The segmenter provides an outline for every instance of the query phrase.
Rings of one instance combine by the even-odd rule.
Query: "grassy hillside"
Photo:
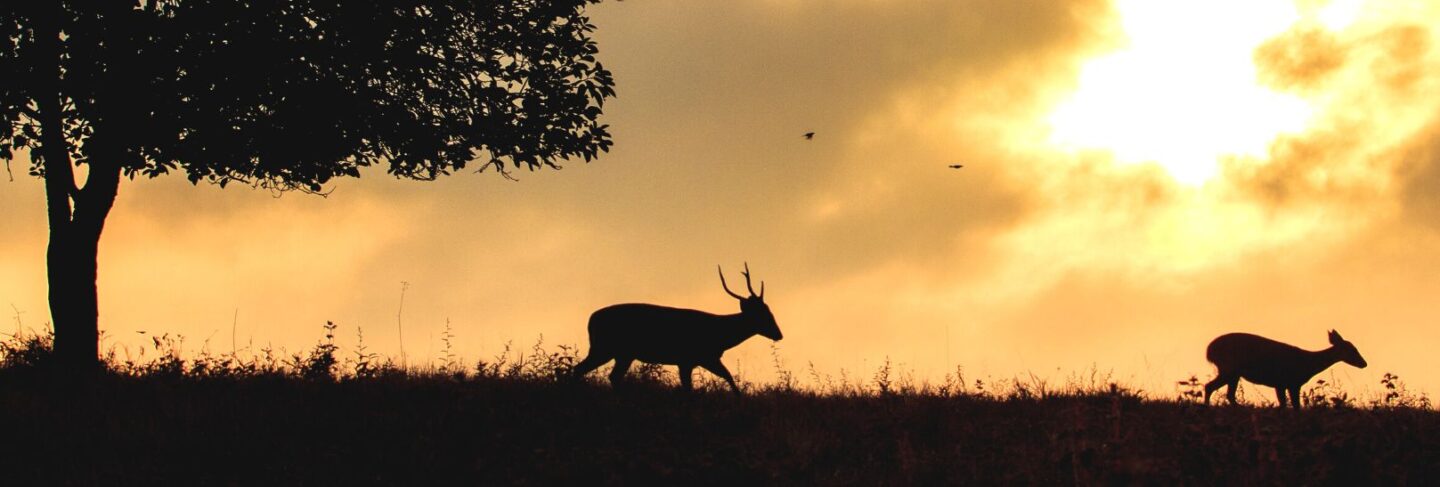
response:
[[[0,416],[6,419],[0,466],[8,485],[149,483],[174,485],[317,484],[674,484],[1076,484],[1111,483],[1216,484],[1433,483],[1440,479],[1440,415],[1425,407],[1319,407],[1300,412],[1250,407],[1207,407],[1189,402],[1145,399],[1119,385],[1043,392],[1019,387],[987,392],[941,386],[831,388],[819,391],[783,385],[753,386],[740,398],[714,387],[692,394],[679,393],[645,369],[630,386],[617,391],[598,381],[555,381],[574,357],[567,351],[531,353],[519,360],[405,370],[358,352],[347,358],[325,343],[306,353],[280,357],[272,352],[246,358],[201,356],[187,361],[169,353],[144,363],[111,361],[103,377],[82,386],[56,384],[46,370],[44,337],[29,337],[0,346]]]

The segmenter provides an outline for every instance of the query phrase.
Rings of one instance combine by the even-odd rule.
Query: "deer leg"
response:
[[[1208,406],[1210,402],[1210,398],[1213,392],[1224,386],[1228,381],[1224,374],[1219,375],[1213,380],[1207,383],[1204,388],[1205,390],[1205,402]]]
[[[596,352],[592,349],[589,354],[573,368],[573,376],[577,378],[582,377],[610,360],[610,358]]]
[[[736,394],[742,394],[729,371],[718,359],[700,364],[700,366],[725,380]]]
[[[629,368],[633,362],[634,358],[624,357],[616,357],[614,365],[609,375],[609,378],[613,386],[617,386],[622,383]]]
[[[691,364],[680,364],[678,367],[679,377],[682,389],[689,392],[692,388],[692,378],[695,365]]]
[[[1287,406],[1286,390],[1284,387],[1280,387],[1276,386],[1275,391],[1276,395],[1280,408],[1283,409]]]
[[[1233,405],[1238,403],[1236,396],[1238,389],[1239,377],[1235,376],[1227,382],[1227,397],[1230,403]]]
[[[1291,398],[1291,402],[1295,410],[1299,410],[1301,408],[1300,399],[1300,387],[1295,387],[1290,389],[1289,393]]]

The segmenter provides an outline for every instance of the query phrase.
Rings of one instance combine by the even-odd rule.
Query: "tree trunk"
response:
[[[98,244],[106,217],[113,204],[117,191],[120,171],[115,165],[92,162],[84,189],[73,191],[74,210],[68,221],[59,224],[52,220],[47,257],[47,274],[50,286],[49,300],[55,331],[54,353],[62,368],[82,373],[93,370],[98,364],[98,299],[97,290]],[[48,201],[52,209],[62,206],[69,207],[69,201],[57,202],[53,200]],[[46,174],[47,182],[54,175]]]
[[[98,235],[87,235],[74,231],[74,223],[63,228],[51,228],[47,259],[49,290],[49,301],[55,330],[54,353],[62,368],[82,372],[95,368],[98,357],[98,299],[96,286]]]
[[[66,174],[46,174],[47,186],[52,178],[62,178],[70,187],[69,195],[58,201],[47,193],[47,202],[52,211],[68,209],[73,201],[73,209],[67,219],[52,218],[47,256],[47,275],[50,287],[49,300],[55,332],[54,352],[61,368],[81,374],[93,371],[98,364],[98,301],[97,288],[98,244],[105,220],[117,194],[120,171],[116,164],[102,164],[92,160],[84,189],[75,189],[70,171],[58,171]],[[99,149],[101,140],[91,146]]]
[[[35,97],[41,139],[31,156],[38,156],[44,176],[50,236],[46,259],[49,284],[49,301],[55,333],[54,357],[60,370],[82,376],[94,371],[99,363],[97,273],[98,242],[107,216],[116,197],[122,161],[127,154],[120,144],[111,144],[105,131],[99,128],[83,143],[89,169],[83,187],[77,187],[70,143],[65,134],[67,116],[61,26],[64,16],[63,8],[57,3],[50,12],[52,16],[42,16],[36,26],[36,37],[43,56],[55,60],[54,71],[48,74],[55,90]]]

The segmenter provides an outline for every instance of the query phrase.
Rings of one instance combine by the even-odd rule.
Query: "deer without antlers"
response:
[[[590,345],[589,353],[574,369],[575,377],[581,377],[612,359],[616,362],[609,377],[612,384],[619,385],[634,360],[657,364],[677,365],[682,389],[691,390],[692,374],[695,367],[701,367],[724,379],[736,394],[741,393],[729,371],[720,361],[722,353],[757,334],[779,342],[783,336],[770,309],[764,302],[764,281],[757,296],[752,285],[747,262],[743,273],[750,296],[744,297],[729,290],[722,271],[716,266],[725,292],[740,301],[740,314],[718,315],[701,311],[640,303],[620,304],[602,308],[591,315],[588,326]]]
[[[1236,403],[1236,389],[1241,378],[1257,384],[1273,387],[1281,408],[1286,407],[1288,393],[1290,403],[1296,409],[1300,408],[1300,389],[1311,377],[1341,361],[1363,369],[1368,364],[1352,343],[1343,339],[1338,332],[1331,330],[1328,335],[1331,347],[1318,351],[1306,351],[1290,345],[1251,334],[1231,333],[1216,338],[1207,346],[1206,358],[1217,367],[1217,377],[1205,385],[1205,402],[1209,404],[1211,393],[1228,384],[1227,397],[1232,404]]]

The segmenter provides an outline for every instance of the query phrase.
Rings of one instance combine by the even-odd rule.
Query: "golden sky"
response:
[[[603,61],[616,75],[619,97],[605,106],[617,145],[598,162],[503,179],[494,173],[456,175],[432,183],[396,181],[375,170],[337,184],[329,198],[190,185],[178,177],[124,182],[100,246],[101,326],[122,357],[150,340],[136,332],[183,334],[187,351],[232,349],[269,344],[294,350],[314,344],[326,319],[339,323],[341,347],[353,347],[359,327],[370,350],[398,356],[401,282],[409,283],[400,317],[410,360],[437,359],[447,319],[454,328],[456,351],[468,360],[495,355],[506,341],[583,344],[587,314],[607,304],[640,301],[729,313],[739,308],[720,288],[713,267],[722,263],[733,277],[747,260],[784,332],[780,355],[791,368],[866,377],[886,358],[931,379],[959,364],[972,376],[1063,378],[1093,367],[1168,398],[1177,379],[1214,374],[1202,356],[1209,339],[1228,331],[1249,331],[1317,350],[1332,327],[1356,344],[1372,365],[1364,371],[1337,365],[1334,377],[1362,391],[1390,371],[1424,392],[1440,393],[1431,348],[1440,340],[1440,140],[1440,4],[1426,0],[1165,1],[1151,0],[738,0],[726,2],[637,1],[604,3],[593,9]],[[41,184],[17,161],[15,181],[0,184],[0,304],[28,328],[48,322],[43,262],[46,233]],[[757,337],[726,355],[732,370],[753,381],[772,376],[768,341]]]

